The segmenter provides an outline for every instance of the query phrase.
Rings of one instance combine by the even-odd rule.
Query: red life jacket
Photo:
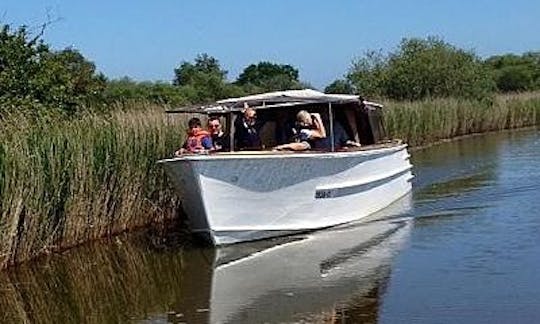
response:
[[[201,130],[194,134],[190,134],[186,140],[185,148],[189,151],[192,152],[200,151],[205,149],[203,145],[202,146],[202,141],[204,137],[209,137],[210,133],[204,130]]]

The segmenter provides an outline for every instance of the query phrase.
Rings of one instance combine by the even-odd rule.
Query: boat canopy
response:
[[[295,90],[279,91],[253,95],[235,98],[225,99],[217,102],[221,104],[230,104],[237,105],[245,103],[251,103],[270,102],[274,103],[289,102],[313,102],[320,103],[337,102],[341,103],[354,102],[359,102],[359,96],[355,95],[333,94],[327,94],[311,89],[305,89],[301,90]]]
[[[251,108],[260,109],[295,107],[300,105],[329,103],[333,104],[362,103],[367,106],[378,107],[382,107],[382,105],[376,103],[365,101],[358,95],[340,94],[327,94],[311,89],[305,89],[301,90],[291,90],[271,92],[241,97],[224,99],[218,101],[214,104],[199,106],[186,107],[169,111],[170,113],[179,112],[199,113],[208,114],[216,114],[240,111],[244,109],[244,104],[248,104]]]

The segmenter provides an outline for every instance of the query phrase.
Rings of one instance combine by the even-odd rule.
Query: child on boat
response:
[[[211,137],[209,132],[202,129],[202,124],[199,118],[193,117],[188,122],[188,136],[186,140],[181,148],[175,152],[175,156],[179,156],[183,154],[190,153],[201,153],[212,149],[213,145]]]

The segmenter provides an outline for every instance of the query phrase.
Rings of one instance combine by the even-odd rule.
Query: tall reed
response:
[[[412,146],[422,145],[435,142],[442,139],[446,139],[468,134],[531,126],[540,124],[540,92],[498,96],[491,102],[480,102],[450,98],[409,102],[397,102],[389,101],[385,103],[384,113],[387,131],[391,137],[402,138]]]
[[[31,118],[21,115],[9,116],[1,123],[0,169],[0,267],[26,260],[40,254],[65,248],[173,216],[179,203],[173,193],[161,168],[156,165],[156,160],[170,155],[181,141],[182,127],[177,121],[168,119],[161,110],[139,111],[119,112],[106,116],[88,114],[76,120],[64,120],[56,118]]]

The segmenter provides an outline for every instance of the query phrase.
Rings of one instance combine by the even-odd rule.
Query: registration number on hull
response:
[[[316,190],[315,194],[315,198],[318,199],[334,198],[337,194],[337,190],[335,189],[319,189],[321,190]]]

